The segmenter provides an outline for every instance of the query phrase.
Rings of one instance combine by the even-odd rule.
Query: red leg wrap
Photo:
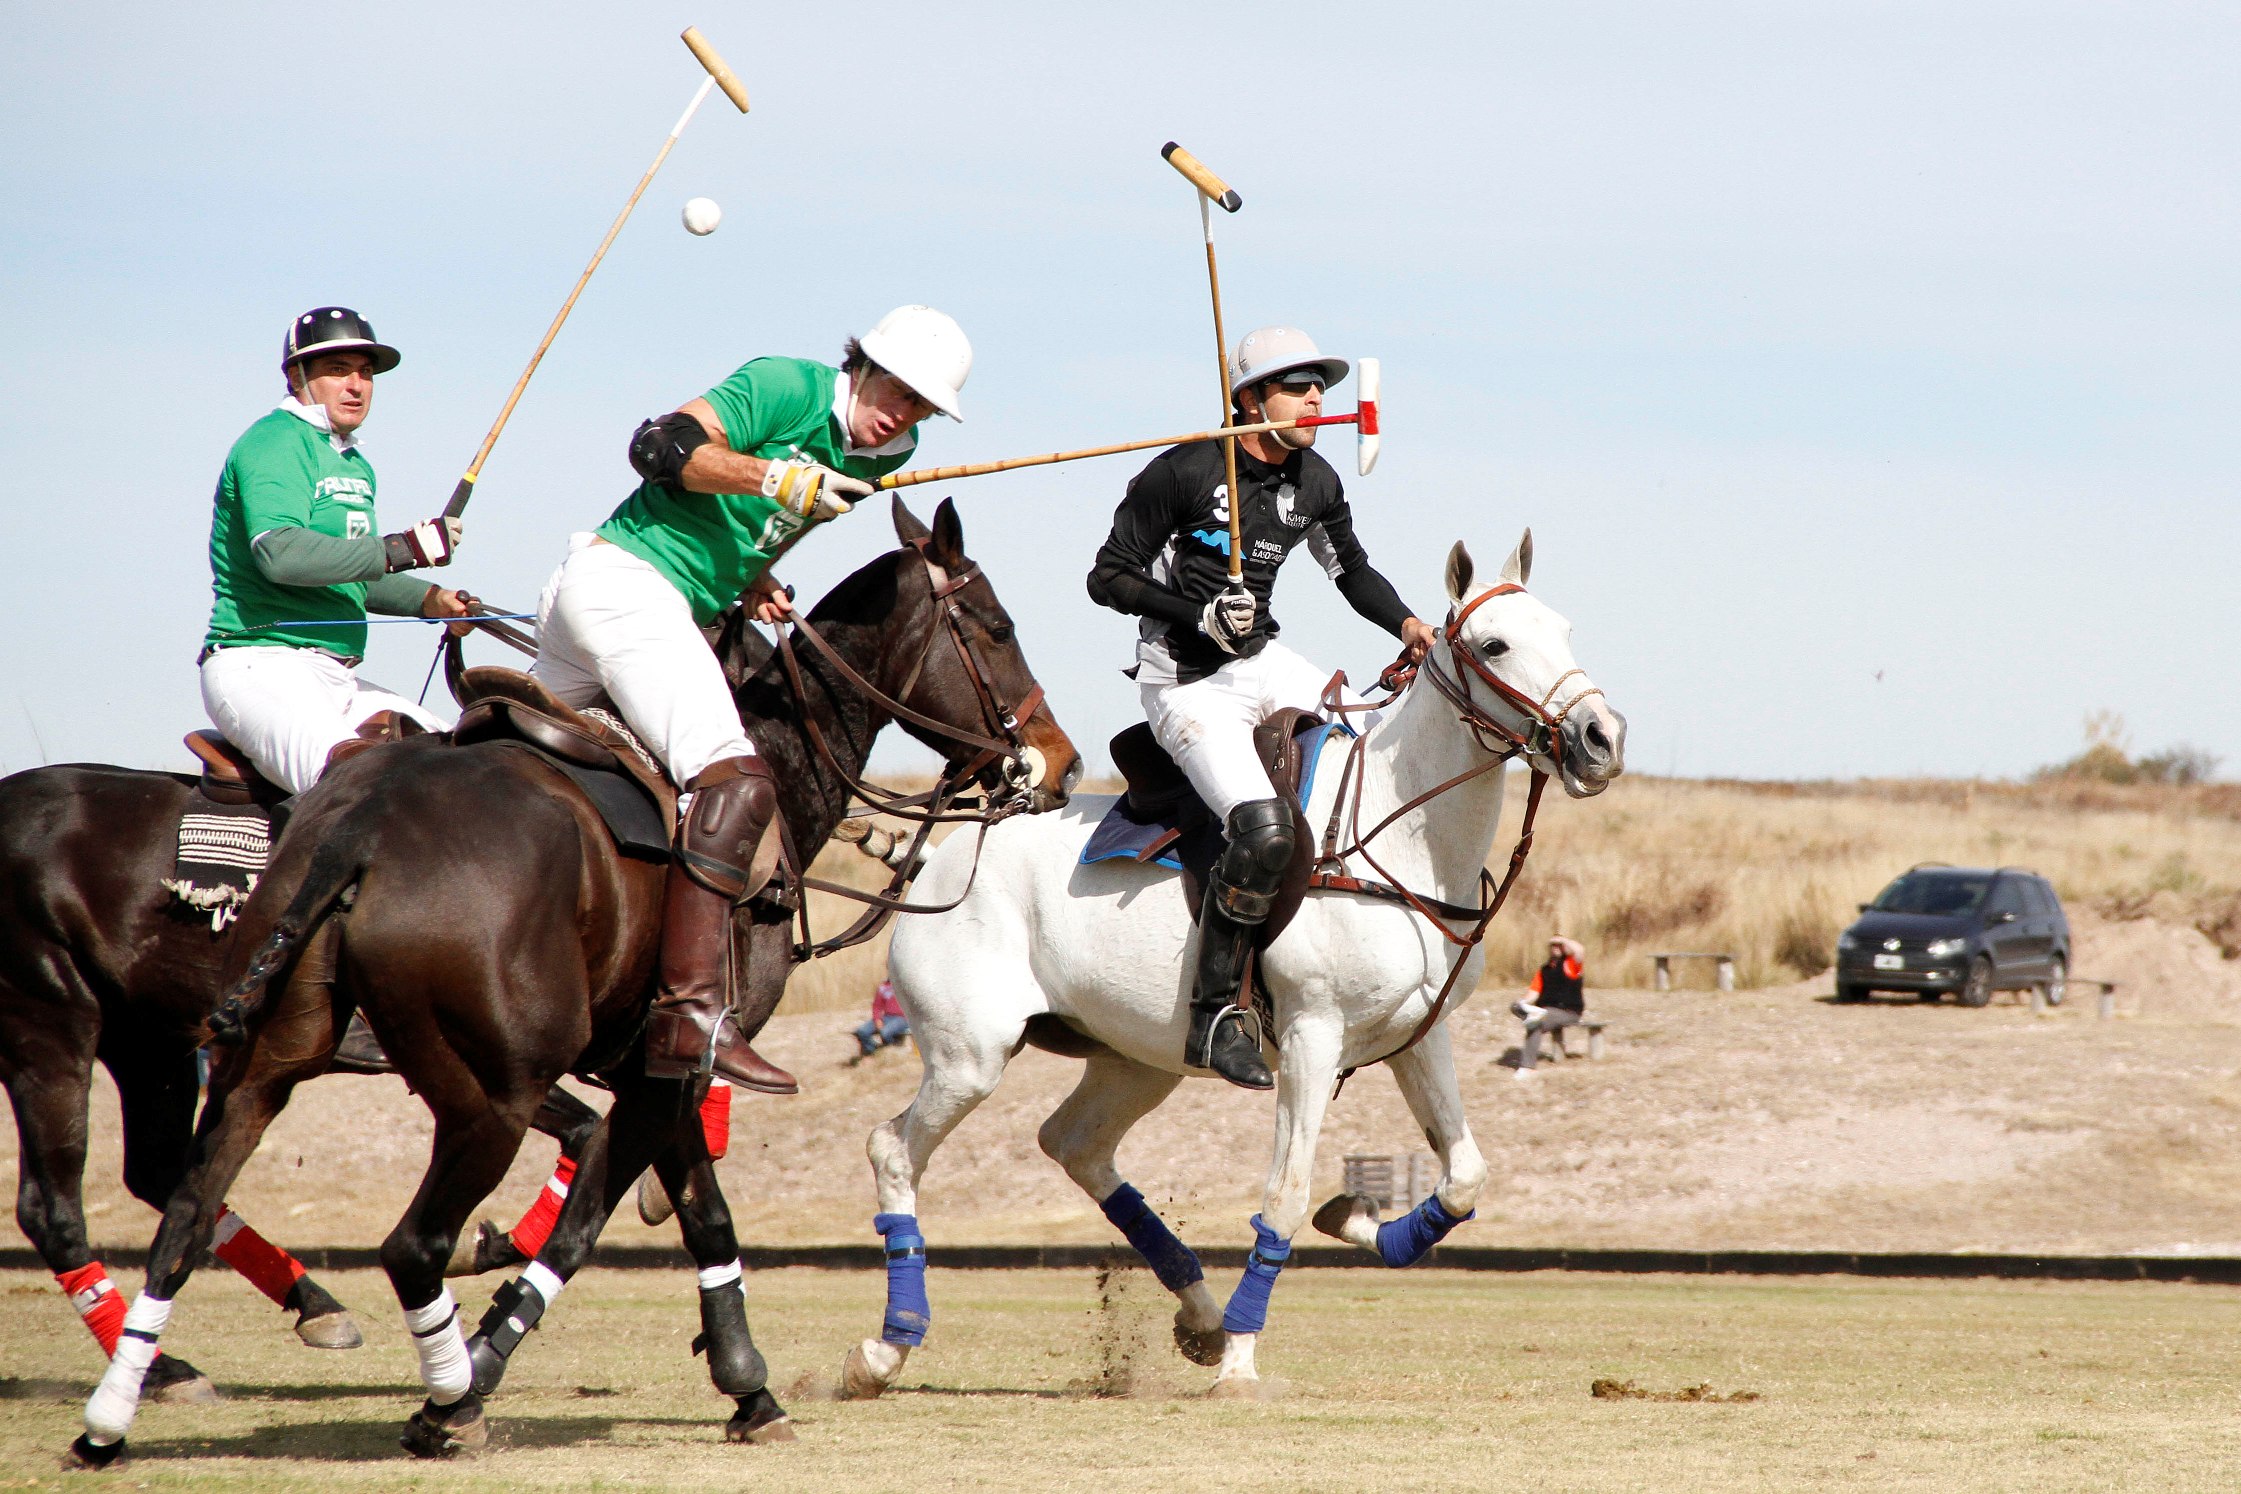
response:
[[[707,1149],[712,1159],[722,1159],[728,1151],[732,1094],[732,1087],[728,1081],[714,1077],[700,1108],[700,1113]]]
[[[576,1169],[575,1162],[563,1155],[557,1162],[554,1173],[527,1212],[510,1232],[511,1241],[524,1255],[534,1258],[550,1236],[569,1191]]]
[[[222,1209],[213,1239],[213,1251],[219,1259],[249,1281],[277,1305],[284,1305],[296,1282],[307,1274],[305,1267],[285,1251],[267,1241],[230,1209]]]
[[[56,1274],[56,1279],[106,1355],[114,1354],[127,1311],[127,1304],[114,1286],[101,1262],[97,1260],[70,1272]]]

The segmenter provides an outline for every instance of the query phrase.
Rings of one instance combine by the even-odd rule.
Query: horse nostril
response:
[[[1610,746],[1609,739],[1599,722],[1591,722],[1585,734],[1587,742],[1598,751],[1599,755],[1607,754]]]

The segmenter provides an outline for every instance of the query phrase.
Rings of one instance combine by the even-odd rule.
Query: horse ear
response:
[[[935,515],[930,547],[936,559],[952,571],[962,569],[966,563],[962,537],[962,526],[952,499],[945,498],[938,507]]]
[[[1460,607],[1472,583],[1475,568],[1473,560],[1465,544],[1459,539],[1451,548],[1447,561],[1445,574],[1447,591],[1451,604]]]
[[[907,546],[927,537],[928,531],[922,522],[908,509],[898,493],[890,500],[894,526],[899,540]]]
[[[1531,572],[1533,556],[1533,542],[1529,526],[1524,532],[1518,545],[1513,551],[1502,568],[1501,579],[1505,582],[1522,587],[1527,583]]]

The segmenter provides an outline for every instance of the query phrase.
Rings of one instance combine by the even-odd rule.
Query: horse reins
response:
[[[1399,659],[1380,674],[1379,687],[1389,692],[1383,700],[1353,705],[1343,703],[1344,672],[1336,673],[1323,691],[1322,710],[1334,716],[1384,709],[1398,699],[1420,676],[1427,677],[1490,757],[1402,803],[1364,834],[1359,827],[1366,734],[1353,739],[1308,884],[1310,890],[1328,889],[1397,901],[1423,917],[1446,941],[1457,946],[1456,958],[1426,1015],[1402,1045],[1374,1062],[1385,1062],[1413,1048],[1442,1017],[1470,954],[1483,940],[1520,875],[1533,844],[1535,822],[1549,775],[1531,762],[1534,758],[1561,759],[1561,730],[1571,711],[1583,700],[1603,693],[1590,685],[1552,712],[1550,706],[1561,686],[1584,671],[1574,667],[1558,677],[1538,700],[1499,679],[1472,655],[1462,639],[1462,628],[1475,609],[1493,597],[1525,593],[1522,585],[1504,582],[1485,590],[1450,615],[1442,631],[1453,673],[1443,672],[1435,654],[1418,666]],[[1401,884],[1368,847],[1375,838],[1406,815],[1521,755],[1527,759],[1532,776],[1520,834],[1500,883],[1480,867],[1478,906],[1468,907],[1418,893]],[[1516,727],[1494,718],[1471,694],[1462,672],[1467,669],[1521,714]],[[1352,876],[1344,871],[1345,859],[1358,854],[1383,880]],[[1448,922],[1471,920],[1469,932],[1457,935]]]
[[[932,633],[893,697],[864,678],[805,618],[793,617],[776,630],[777,647],[788,681],[803,710],[802,727],[813,748],[853,795],[876,812],[915,822],[918,828],[886,888],[876,894],[808,875],[787,831],[785,843],[792,879],[798,886],[866,904],[866,912],[840,934],[820,942],[811,937],[806,897],[797,900],[797,958],[820,957],[871,939],[896,913],[940,913],[956,906],[972,889],[986,828],[1027,808],[1024,794],[1002,804],[986,797],[972,810],[956,810],[962,790],[993,762],[1025,762],[1024,725],[1043,704],[1044,689],[1038,681],[1016,707],[1008,707],[964,628],[965,613],[957,595],[982,577],[976,562],[954,575],[932,556],[927,540],[911,542],[926,568],[940,626]],[[868,783],[848,770],[809,711],[806,676],[791,637],[796,632],[809,641],[822,660],[881,711],[970,749],[971,756],[946,766],[932,789],[908,796]],[[968,822],[975,826],[974,868],[957,899],[944,904],[913,904],[901,897],[935,824]],[[946,635],[976,695],[987,735],[943,723],[902,703],[916,686],[935,648],[937,633]]]

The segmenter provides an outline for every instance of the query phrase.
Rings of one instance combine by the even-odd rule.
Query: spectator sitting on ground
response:
[[[873,995],[870,1019],[853,1030],[860,1052],[851,1060],[852,1064],[874,1055],[879,1048],[899,1046],[908,1035],[908,1023],[900,1007],[892,981],[883,979]]]
[[[1584,948],[1579,941],[1558,934],[1550,939],[1548,960],[1533,976],[1530,988],[1534,998],[1513,1003],[1512,1012],[1526,1023],[1515,1077],[1523,1081],[1535,1071],[1544,1034],[1582,1021],[1584,1014]]]

